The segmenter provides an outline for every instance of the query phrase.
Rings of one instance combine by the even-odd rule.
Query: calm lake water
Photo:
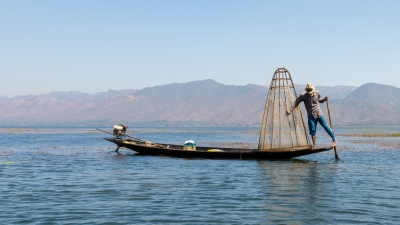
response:
[[[339,161],[335,161],[333,152],[321,153],[282,161],[189,159],[136,155],[132,150],[120,149],[120,154],[116,154],[114,145],[102,139],[110,136],[90,128],[0,128],[0,221],[4,224],[215,224],[398,224],[400,220],[400,137],[360,137],[353,134],[378,133],[400,133],[400,127],[339,127],[334,129],[338,137]],[[199,145],[239,146],[257,147],[259,128],[186,128],[169,127],[165,128],[131,128],[129,134],[155,142],[181,143],[192,138]],[[329,145],[329,137],[319,128],[319,146]]]

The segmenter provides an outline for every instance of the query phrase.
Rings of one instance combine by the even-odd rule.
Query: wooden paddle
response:
[[[333,132],[332,122],[331,120],[330,109],[328,101],[328,98],[326,101],[328,113],[330,124],[330,126]],[[335,158],[336,160],[340,160],[339,159],[337,152],[336,146],[334,146]]]

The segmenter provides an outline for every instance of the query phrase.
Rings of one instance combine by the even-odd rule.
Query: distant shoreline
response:
[[[17,134],[22,133],[100,133],[96,128],[112,132],[112,126],[105,127],[103,126],[92,127],[69,126],[0,126],[0,133],[13,133]],[[400,126],[386,126],[382,125],[378,126],[368,125],[364,125],[360,126],[338,126],[334,127],[334,131],[340,131],[335,135],[346,137],[364,137],[368,138],[379,137],[400,137]],[[128,128],[128,133],[132,133],[137,132],[144,129],[154,130],[154,132],[168,132],[169,128],[171,132],[177,129],[180,130],[194,130],[199,129],[199,131],[205,128],[216,129],[216,130],[220,129],[224,130],[227,129],[244,128],[248,128],[254,131],[254,135],[258,135],[259,130],[257,126],[136,126]],[[353,129],[357,129],[357,133],[347,133]],[[365,131],[360,131],[359,129],[365,129]],[[207,130],[203,130],[203,132],[207,132]]]

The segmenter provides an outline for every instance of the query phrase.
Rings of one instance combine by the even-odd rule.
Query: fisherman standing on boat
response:
[[[321,99],[319,91],[315,90],[314,86],[310,83],[308,83],[305,89],[305,92],[300,95],[296,100],[294,106],[286,111],[287,115],[289,115],[293,109],[297,107],[302,102],[304,102],[305,107],[307,111],[309,131],[309,133],[312,137],[313,149],[317,149],[316,140],[316,133],[317,123],[321,123],[320,124],[330,136],[332,138],[332,142],[331,147],[335,147],[337,143],[333,132],[331,128],[329,127],[327,123],[320,107],[320,103],[322,103],[328,100],[327,96]]]

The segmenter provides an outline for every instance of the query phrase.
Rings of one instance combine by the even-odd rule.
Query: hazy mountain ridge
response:
[[[137,117],[142,118],[136,122],[148,122],[155,121],[155,116],[158,121],[165,121],[178,123],[182,123],[191,121],[197,123],[201,122],[208,123],[218,124],[240,123],[243,116],[253,117],[253,113],[250,109],[242,112],[240,116],[235,112],[239,106],[239,102],[249,107],[260,107],[259,100],[264,101],[266,90],[263,92],[255,89],[250,86],[229,86],[218,83],[212,80],[207,80],[203,81],[196,81],[183,84],[173,84],[165,85],[153,88],[147,88],[140,90],[135,93],[136,97],[142,99],[133,104],[125,108],[136,114],[126,118],[130,120],[136,120]],[[246,93],[254,97],[253,101],[245,102]]]
[[[71,101],[75,101],[80,99],[95,98],[106,98],[125,94],[129,94],[134,92],[137,90],[133,89],[125,89],[121,90],[109,90],[105,92],[100,92],[92,94],[79,92],[77,91],[54,91],[49,93],[36,95],[28,95],[22,96],[20,95],[9,98],[5,96],[0,96],[0,102],[3,102],[11,100],[26,98],[32,97],[37,98],[53,98],[59,100]]]
[[[361,86],[342,99],[335,100],[332,105],[332,113],[336,122],[342,124],[352,123],[363,124],[386,125],[396,125],[400,124],[400,89],[392,86],[372,83],[368,83]]]
[[[0,104],[9,100],[9,98],[5,96],[1,96],[0,94]]]
[[[260,125],[265,102],[268,91],[267,87],[251,84],[243,86],[225,85],[210,79],[185,83],[175,83],[138,90],[127,90],[102,92],[94,94],[89,94],[77,92],[53,92],[41,95],[19,96],[7,99],[0,104],[0,125],[33,125],[72,126],[79,125],[94,126],[103,125],[108,126],[115,123],[124,123],[131,126],[140,125],[216,125],[232,126],[239,125],[245,126]],[[400,89],[386,85],[374,84],[366,84],[358,88],[349,86],[321,87],[315,87],[320,91],[322,96],[329,95],[332,119],[335,124],[400,124]],[[299,94],[304,91],[305,85],[296,85],[296,90]],[[326,112],[326,106],[322,106]]]
[[[356,89],[358,88],[354,86],[339,85],[337,86],[315,86],[317,90],[321,93],[322,96],[329,96],[330,100],[337,99],[341,99],[345,97],[350,93]],[[297,95],[299,95],[305,91],[306,84],[294,84]],[[265,88],[269,88],[269,86],[260,86]]]

